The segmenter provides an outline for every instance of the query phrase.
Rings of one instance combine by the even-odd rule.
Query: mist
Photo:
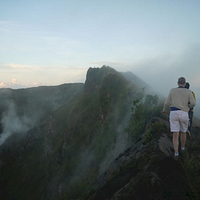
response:
[[[57,86],[51,86],[47,87],[43,86],[35,88],[21,89],[14,90],[12,89],[0,89],[0,145],[2,145],[9,137],[13,135],[13,134],[19,138],[24,135],[28,131],[33,128],[42,124],[50,117],[52,113],[64,103],[68,101],[80,92],[83,88],[83,84],[65,84]]]
[[[124,67],[130,71],[131,71],[145,82],[155,90],[155,92],[161,95],[166,98],[168,96],[170,89],[177,87],[177,82],[179,77],[185,77],[186,81],[190,83],[190,89],[194,92],[196,96],[197,104],[194,109],[194,115],[200,118],[200,108],[198,105],[198,101],[200,98],[200,69],[199,65],[200,61],[200,44],[195,44],[183,47],[182,52],[178,54],[174,54],[170,52],[164,55],[159,55],[153,58],[147,58],[140,61],[134,62],[129,64]],[[173,53],[173,47],[172,50]]]
[[[0,136],[0,147],[13,133],[18,134],[18,136],[21,136],[27,131],[31,128],[31,120],[24,115],[21,117],[18,116],[16,111],[16,107],[14,103],[14,102],[10,101],[12,102],[8,102],[7,109],[2,115],[1,123],[3,130],[3,131]]]

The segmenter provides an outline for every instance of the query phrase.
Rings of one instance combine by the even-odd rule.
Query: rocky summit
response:
[[[152,92],[152,88],[134,74],[128,73],[120,73],[107,65],[100,68],[88,68],[85,84],[64,84],[60,86],[50,86],[15,90],[7,89],[0,89],[0,199],[11,200],[97,200],[162,199],[198,199],[200,183],[199,179],[200,171],[200,134],[199,119],[194,118],[191,136],[188,135],[186,150],[180,156],[178,160],[174,160],[173,156],[172,135],[169,130],[168,116],[160,115],[164,100]]]

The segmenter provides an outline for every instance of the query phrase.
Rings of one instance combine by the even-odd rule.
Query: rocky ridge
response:
[[[138,140],[133,143],[125,130],[129,123],[131,115],[131,106],[133,106],[133,100],[137,99],[143,88],[128,80],[121,74],[109,67],[104,66],[101,68],[90,68],[88,71],[86,81],[84,85],[80,85],[71,97],[69,92],[66,96],[66,102],[62,97],[62,93],[56,93],[56,100],[61,99],[60,104],[55,107],[51,110],[47,109],[42,121],[36,126],[25,132],[23,137],[18,137],[20,133],[14,134],[0,148],[0,198],[7,200],[13,199],[20,200],[24,200],[28,199],[37,200],[44,200],[111,199],[155,199],[172,199],[179,194],[184,198],[197,197],[198,193],[194,185],[188,184],[192,182],[200,183],[198,181],[190,178],[199,176],[199,128],[196,123],[194,129],[193,140],[188,140],[186,153],[177,163],[173,159],[172,136],[169,130],[168,119],[156,117],[151,118],[146,127],[145,131]],[[33,109],[42,111],[41,105],[45,105],[45,99],[43,103]],[[174,190],[173,183],[179,183],[180,187]],[[18,111],[21,115],[20,108],[20,100],[17,105],[19,104]],[[27,106],[29,101],[25,101]],[[19,91],[23,94],[23,90]]]
[[[169,131],[169,125],[168,121],[157,117],[152,119],[146,128],[145,132],[137,143],[132,146],[117,157],[112,163],[107,171],[104,175],[99,186],[99,188],[96,193],[91,196],[88,200],[98,200],[102,199],[111,200],[124,200],[135,199],[137,200],[150,199],[154,200],[159,199],[199,199],[200,195],[198,187],[199,181],[194,176],[199,176],[200,158],[198,151],[200,143],[200,138],[199,136],[200,130],[199,126],[194,125],[192,137],[188,137],[186,151],[180,155],[179,160],[174,160],[173,153],[172,135]],[[154,127],[151,137],[149,137],[149,128],[152,131],[151,127]]]

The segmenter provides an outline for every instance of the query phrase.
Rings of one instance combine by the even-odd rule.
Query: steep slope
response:
[[[65,103],[81,95],[83,91],[83,84],[65,84],[58,86],[41,87],[15,90],[7,89],[0,89],[0,112],[1,126],[0,142],[1,146],[0,165],[1,189],[0,196],[4,199],[14,199],[13,194],[17,193],[18,199],[23,199],[23,196],[31,194],[31,189],[34,192],[35,185],[40,176],[45,169],[45,164],[43,168],[37,164],[42,161],[38,158],[43,154],[44,138],[42,131],[42,124],[47,120],[52,112]],[[21,184],[25,188],[21,188]],[[19,186],[21,189],[18,189]]]
[[[130,108],[134,95],[139,88],[135,87],[114,70],[108,67],[102,67],[101,69],[97,68],[88,70],[85,86],[85,92],[83,95],[70,110],[67,122],[68,126],[63,136],[65,138],[62,151],[68,159],[67,171],[62,172],[62,177],[58,177],[59,181],[58,186],[66,199],[75,199],[80,198],[80,193],[83,198],[89,194],[93,188],[93,181],[98,174],[106,169],[112,159],[116,157],[119,153],[127,148],[128,144],[128,137],[124,130],[128,122],[128,116],[130,116]],[[64,109],[62,108],[59,112],[59,117]]]
[[[176,162],[173,158],[173,154],[172,135],[169,131],[169,123],[165,120],[155,117],[157,118],[152,118],[151,122],[147,126],[145,132],[139,141],[121,154],[113,161],[104,176],[96,193],[87,200],[99,200],[103,199],[114,200],[122,200],[135,199],[139,200],[148,199],[186,199],[199,199],[200,195],[199,190],[199,186],[200,182],[198,178],[200,174],[199,169],[200,165],[199,150],[200,139],[199,135],[200,131],[200,127],[193,127],[193,138],[189,138],[187,142],[187,151],[180,155],[180,159]]]
[[[148,93],[153,91],[153,88],[152,88],[145,82],[134,74],[132,72],[128,71],[129,72],[121,72],[121,73],[126,79],[130,81],[134,84],[139,86],[140,87],[144,88],[147,93],[148,91]]]
[[[44,86],[33,88],[13,90],[11,89],[0,89],[0,120],[2,123],[0,129],[1,130],[0,135],[4,131],[3,128],[6,128],[7,122],[12,121],[14,126],[14,121],[16,121],[16,127],[13,127],[13,129],[18,129],[20,124],[27,125],[30,129],[36,125],[40,124],[46,120],[46,117],[50,115],[50,113],[59,107],[65,102],[68,101],[75,96],[80,94],[83,90],[83,83],[77,83],[75,84],[65,84],[57,86]]]
[[[23,137],[19,138],[19,134],[12,134],[0,147],[0,198],[7,200],[68,200],[87,199],[91,200],[100,199],[120,200],[131,199],[173,199],[178,196],[182,199],[198,199],[200,183],[199,178],[200,156],[199,158],[200,134],[199,121],[195,118],[193,129],[193,137],[187,141],[187,152],[181,156],[179,161],[173,161],[172,135],[169,131],[168,119],[164,117],[159,117],[161,108],[153,103],[157,96],[147,95],[145,101],[141,98],[143,85],[134,84],[128,80],[120,73],[109,67],[104,66],[100,68],[92,68],[88,70],[85,84],[75,85],[66,88],[66,93],[62,89],[59,94],[47,87],[41,92],[41,96],[36,92],[34,97],[45,98],[39,103],[39,107],[46,114],[29,130],[24,132]],[[29,92],[30,97],[28,103],[21,104],[27,90],[20,90],[20,95],[15,100],[17,107],[17,116],[21,119],[30,102],[30,106],[36,105],[31,101],[34,93]],[[132,141],[127,129],[133,134],[139,129],[137,140]],[[61,99],[56,107],[47,108],[55,98]],[[137,112],[130,109],[134,106],[138,108]],[[21,113],[20,105],[27,105],[23,109]],[[144,130],[139,127],[144,125]],[[5,95],[3,101],[6,102]],[[14,122],[10,121],[10,126]]]
[[[96,186],[94,183],[96,177],[105,172],[112,160],[115,158],[129,146],[129,139],[125,129],[130,119],[132,101],[142,89],[126,79],[112,68],[105,66],[101,68],[90,68],[87,73],[87,76],[82,95],[77,96],[75,95],[51,113],[46,122],[27,132],[26,136],[19,141],[15,141],[15,134],[0,148],[1,172],[1,179],[0,183],[2,187],[1,194],[5,199],[53,199],[83,199],[87,197],[95,190]]]

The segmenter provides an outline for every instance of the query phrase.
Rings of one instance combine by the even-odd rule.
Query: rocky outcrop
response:
[[[139,200],[148,199],[187,199],[194,196],[193,189],[187,174],[185,170],[185,166],[188,161],[187,157],[192,148],[192,144],[191,138],[188,139],[187,144],[188,149],[184,156],[182,153],[178,161],[173,159],[173,154],[172,135],[169,131],[169,125],[167,121],[160,118],[153,118],[148,125],[144,134],[138,142],[115,159],[101,180],[97,192],[91,196],[88,200],[99,200],[103,199],[112,200],[124,200],[135,199]],[[147,136],[149,133],[149,127],[154,126],[154,131],[151,138]],[[198,139],[198,129],[195,129],[193,137]],[[194,156],[194,152],[190,152],[190,156]],[[148,137],[148,142],[144,139]]]

